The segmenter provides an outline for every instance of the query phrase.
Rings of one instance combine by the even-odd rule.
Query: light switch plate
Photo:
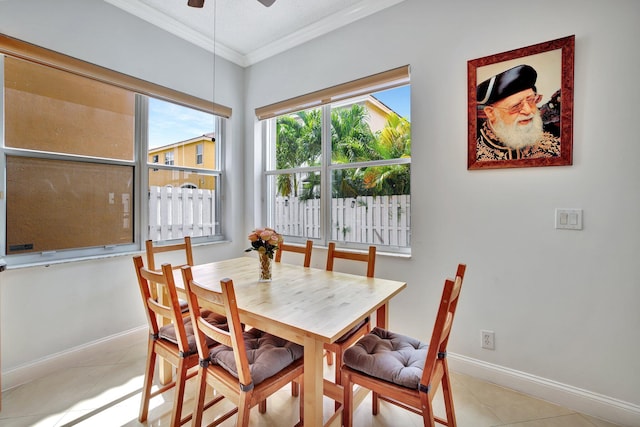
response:
[[[557,208],[555,211],[555,228],[559,229],[582,230],[583,228],[582,213],[583,215],[582,209],[563,209]]]

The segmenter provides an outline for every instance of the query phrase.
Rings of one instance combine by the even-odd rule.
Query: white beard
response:
[[[541,117],[539,111],[526,117],[519,118],[512,124],[507,127],[501,117],[497,118],[495,123],[491,124],[495,135],[508,147],[512,149],[519,149],[536,144],[543,137],[543,126]],[[530,119],[532,117],[532,121],[526,125],[519,125],[518,122]]]

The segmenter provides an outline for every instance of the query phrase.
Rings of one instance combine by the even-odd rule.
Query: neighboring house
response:
[[[355,98],[355,103],[353,98],[343,104],[339,103],[334,104],[334,107],[350,107],[355,104],[364,106],[368,112],[368,116],[367,121],[372,132],[376,133],[384,128],[386,124],[388,115],[392,113],[399,114],[392,109],[373,96],[371,95],[366,95],[359,98]]]
[[[148,162],[166,165],[173,165],[198,169],[215,169],[215,154],[216,146],[213,133],[209,133],[197,137],[148,150]],[[158,169],[149,174],[149,186],[163,186],[187,188],[200,188],[215,189],[214,177],[202,174]]]

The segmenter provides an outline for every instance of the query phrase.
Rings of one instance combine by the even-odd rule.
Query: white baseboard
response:
[[[7,390],[26,383],[46,375],[56,370],[77,366],[79,362],[101,352],[114,351],[114,349],[125,348],[133,344],[142,342],[146,339],[148,332],[148,326],[145,326],[129,330],[119,334],[110,336],[84,345],[72,348],[63,352],[57,353],[27,364],[23,365],[2,373],[2,389]]]
[[[537,398],[601,419],[624,426],[632,427],[640,426],[640,406],[617,399],[561,383],[519,371],[460,355],[448,353],[449,365],[451,370],[465,374],[502,386],[512,389]]]

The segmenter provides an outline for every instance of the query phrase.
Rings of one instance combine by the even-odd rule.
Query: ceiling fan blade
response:
[[[276,0],[258,0],[260,3],[267,7],[271,6],[275,1]]]
[[[188,0],[188,6],[194,7],[201,8],[204,6],[204,0]]]

